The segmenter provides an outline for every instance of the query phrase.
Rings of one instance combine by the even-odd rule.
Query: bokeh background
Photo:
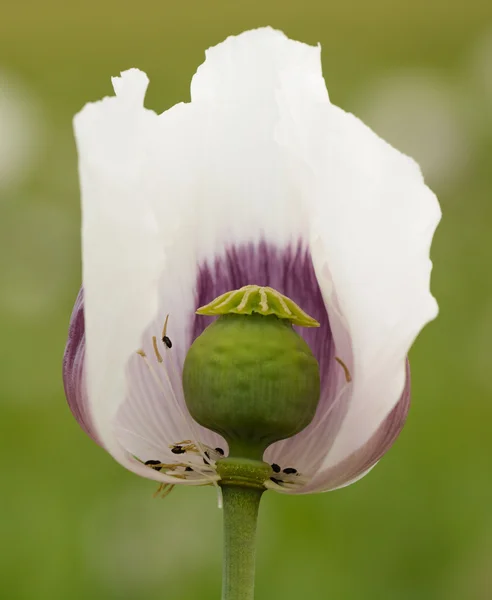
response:
[[[412,351],[413,405],[407,426],[394,447],[370,476],[350,488],[328,494],[304,497],[264,496],[259,525],[257,599],[363,600],[485,600],[492,597],[492,379],[491,375],[492,305],[492,4],[486,0],[340,1],[207,0],[196,1],[22,0],[1,4],[0,21],[0,597],[9,600],[95,600],[216,599],[220,598],[221,516],[213,489],[177,489],[165,500],[153,500],[154,484],[126,472],[82,433],[65,404],[60,371],[68,319],[80,282],[79,197],[71,119],[85,102],[112,93],[109,77],[133,65],[148,71],[151,81],[147,105],[159,111],[189,97],[189,79],[204,57],[205,48],[247,28],[270,24],[307,43],[322,42],[324,70],[332,101],[359,115],[381,135],[420,161],[428,182],[439,195],[444,215],[433,246],[433,290],[441,305],[441,316],[423,332]]]

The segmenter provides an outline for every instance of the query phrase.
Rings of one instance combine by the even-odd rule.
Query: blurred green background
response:
[[[177,489],[165,500],[153,500],[154,484],[126,472],[82,433],[65,403],[61,378],[61,362],[70,310],[80,283],[79,197],[71,119],[84,103],[111,93],[110,76],[133,65],[146,70],[152,80],[146,105],[159,111],[189,97],[189,82],[207,47],[247,28],[270,24],[303,41],[322,44],[324,71],[332,101],[359,115],[385,138],[420,161],[428,182],[440,198],[444,215],[433,246],[433,290],[441,306],[441,317],[424,331],[412,351],[413,405],[407,426],[395,446],[371,475],[350,488],[328,494],[302,497],[265,496],[260,517],[256,599],[367,600],[484,600],[491,597],[492,547],[492,379],[491,375],[492,301],[492,4],[485,0],[430,0],[361,2],[190,0],[186,2],[85,0],[82,4],[59,0],[3,2],[0,11],[0,508],[0,597],[9,600],[95,600],[216,599],[220,598],[221,518],[213,489]]]

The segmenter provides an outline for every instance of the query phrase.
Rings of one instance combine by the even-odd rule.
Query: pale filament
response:
[[[294,473],[290,472],[294,469],[292,469],[287,474],[285,470],[279,471],[280,467],[278,465],[272,465],[272,470],[274,466],[276,466],[278,470],[273,470],[275,476],[271,476],[264,484],[266,488],[282,491],[295,489],[303,486],[309,482],[310,478],[303,475],[297,471]]]
[[[140,425],[147,437],[141,435],[128,429],[121,427],[122,430],[142,439],[145,443],[149,444],[149,440],[153,437],[151,429],[147,425],[147,419],[139,419]],[[138,394],[135,393],[131,380],[127,377],[127,386],[130,403],[130,410],[133,414],[134,410],[132,407],[138,406]],[[154,419],[158,419],[158,413],[153,403],[149,403],[147,406],[149,411],[149,416]],[[155,443],[151,443],[151,445],[158,449],[160,453],[163,447]],[[145,361],[148,369],[150,370],[151,366]]]
[[[203,450],[203,446],[199,440],[197,434],[192,417],[184,411],[174,391],[169,375],[162,359],[158,364],[162,364],[165,378],[166,378],[168,384],[172,391],[175,404],[184,422],[189,428],[194,439],[197,447],[203,459],[206,459],[205,451]],[[170,364],[174,376],[179,382],[180,378],[173,360],[169,355],[168,361]],[[167,324],[169,314],[166,318],[165,327],[167,330]],[[166,355],[170,349],[166,347]]]
[[[154,498],[158,497],[160,493],[161,494],[161,498],[165,498],[166,497],[171,493],[175,486],[176,485],[170,484],[161,483],[156,491],[153,495]]]
[[[199,440],[193,420],[190,415],[184,411],[176,395],[162,355],[158,348],[156,336],[152,336],[152,343],[155,356],[159,365],[162,365],[164,377],[169,388],[174,405],[182,419],[184,424],[190,429],[194,442],[192,442],[193,448],[202,458],[205,464],[209,465],[213,470],[215,461],[206,452],[203,445]],[[168,395],[160,378],[155,371],[147,356],[143,350],[136,352],[143,358],[152,376],[158,387],[165,397]],[[212,483],[216,486],[219,493],[219,506],[221,506],[221,499],[220,488],[215,477],[211,477],[209,472],[205,471],[194,463],[190,462],[184,466],[190,466],[197,474],[204,475],[206,483]],[[170,364],[173,376],[179,380],[179,374],[171,356],[166,354],[169,349],[166,344],[164,355]],[[163,327],[162,334],[162,338],[166,337],[169,315],[167,315]],[[170,476],[178,477],[178,474],[169,473]],[[192,480],[197,483],[201,480]]]
[[[340,357],[336,356],[335,359],[342,367],[344,371],[346,382],[348,383],[352,381],[352,378],[349,369]]]
[[[144,360],[154,380],[162,393],[167,396],[167,393],[160,379],[143,351],[139,351],[138,353]],[[185,421],[187,427],[191,424],[186,420],[177,400],[166,370],[164,370],[174,403],[178,408],[181,416]],[[208,473],[194,463],[190,462],[188,466],[192,467],[198,473],[205,476],[204,482],[209,483],[216,480],[210,476]],[[196,446],[201,449],[200,453],[203,459],[209,461],[199,442]],[[202,480],[193,480],[195,484]],[[170,476],[176,476],[176,474],[171,473]]]
[[[186,424],[189,426],[199,452],[205,462],[208,460],[202,444],[200,441],[195,428],[193,419],[190,414],[184,412],[179,401],[173,393],[176,405]],[[216,488],[218,496],[218,507],[222,509],[222,491],[216,480],[214,478],[213,484]],[[169,360],[174,377],[179,381],[180,377],[173,360],[169,354]],[[162,339],[167,335],[167,328],[169,317],[169,313],[165,319],[162,332]],[[167,369],[163,365],[168,384],[172,389],[172,387]],[[166,351],[170,350],[166,345]]]
[[[189,467],[196,473],[205,477],[202,479],[193,479],[193,483],[202,483],[206,484],[211,483],[210,470],[213,470],[213,465],[210,463],[210,469],[206,470],[204,466],[199,465],[183,456],[180,463],[161,463],[151,466],[156,467],[167,468],[172,471],[176,468],[180,467],[184,468]],[[152,446],[156,451],[157,456],[162,452],[162,448],[155,443],[150,441],[145,437],[140,434],[122,426],[118,426],[118,431],[127,432],[133,436],[138,437],[149,446]],[[173,473],[165,473],[176,478],[177,474]],[[146,463],[139,458],[135,457],[140,463],[144,464]],[[211,463],[213,461],[210,460],[207,462]],[[174,444],[169,447],[174,447]]]

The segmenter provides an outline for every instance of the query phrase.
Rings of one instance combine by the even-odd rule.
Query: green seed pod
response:
[[[312,326],[319,325],[288,298],[269,288],[247,286],[240,290],[226,294],[198,310],[198,314],[222,314],[193,343],[186,358],[183,371],[183,383],[186,403],[193,418],[202,425],[222,435],[228,441],[231,456],[261,460],[265,449],[273,442],[290,437],[303,430],[313,420],[319,400],[320,386],[319,366],[308,345],[292,328],[292,322]]]

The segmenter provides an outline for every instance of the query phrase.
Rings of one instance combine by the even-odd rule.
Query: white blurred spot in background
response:
[[[401,71],[373,81],[367,89],[361,90],[355,100],[356,108],[355,113],[379,135],[398,149],[414,158],[420,165],[427,182],[431,185],[444,185],[449,184],[464,171],[470,159],[470,144],[468,138],[466,118],[462,115],[460,94],[452,86],[431,73],[415,71],[405,73]]]
[[[15,75],[0,68],[0,192],[23,181],[27,178],[41,153],[43,133],[43,121],[39,105],[33,95]]]
[[[174,497],[150,499],[146,491],[154,489],[150,486],[138,485],[124,491],[120,490],[115,497],[107,498],[89,512],[81,523],[81,533],[89,573],[112,591],[115,597],[119,597],[124,590],[127,598],[145,596],[145,590],[166,582],[167,591],[163,596],[171,598],[170,588],[184,589],[183,574],[192,579],[207,569],[215,575],[220,572],[221,551],[219,531],[221,526],[222,513],[217,508],[211,489],[176,489],[171,493]]]

